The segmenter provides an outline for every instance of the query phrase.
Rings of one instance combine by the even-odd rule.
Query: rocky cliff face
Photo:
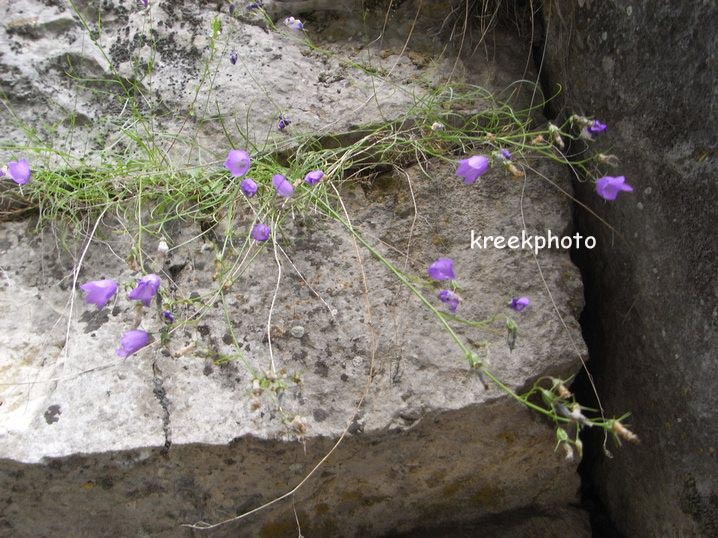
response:
[[[607,153],[613,151],[621,156],[620,172],[636,187],[633,197],[612,205],[598,202],[588,184],[576,184],[578,199],[616,229],[620,235],[585,211],[578,211],[578,228],[597,237],[599,247],[581,258],[587,283],[587,315],[584,322],[592,358],[592,370],[605,406],[614,411],[618,408],[636,410],[632,422],[643,438],[641,446],[606,459],[598,450],[592,473],[612,517],[627,536],[709,536],[718,533],[718,491],[716,487],[716,441],[718,434],[715,413],[716,378],[713,374],[718,336],[716,306],[716,244],[714,230],[718,217],[716,206],[716,87],[718,43],[714,29],[718,23],[716,2],[682,3],[573,1],[549,3],[543,8],[548,30],[548,79],[566,86],[562,114],[590,110],[602,115],[608,124],[612,144],[598,147]]]
[[[358,244],[341,224],[312,213],[287,215],[277,250],[257,248],[251,266],[237,259],[232,283],[217,284],[219,252],[255,218],[245,207],[207,231],[206,222],[174,221],[163,230],[172,248],[166,256],[157,255],[158,237],[145,237],[140,253],[124,219],[109,214],[80,238],[63,238],[56,227],[37,232],[33,219],[0,224],[1,318],[0,496],[3,532],[13,536],[192,536],[181,524],[222,521],[252,510],[300,486],[294,494],[235,523],[214,530],[212,536],[291,536],[300,528],[307,536],[380,535],[478,522],[504,536],[523,536],[539,529],[570,529],[570,535],[587,535],[583,514],[573,508],[578,490],[577,466],[556,453],[553,427],[493,387],[487,389],[437,321],[393,274]],[[58,144],[58,152],[33,166],[60,166],[75,156],[91,167],[122,145],[137,118],[122,103],[126,91],[139,91],[145,98],[135,112],[152,118],[153,133],[172,133],[177,143],[165,147],[173,162],[219,169],[232,139],[292,153],[291,136],[276,127],[279,113],[291,116],[294,131],[333,135],[401,116],[437,83],[450,77],[481,84],[496,92],[526,75],[527,47],[515,36],[498,32],[472,55],[468,40],[462,56],[445,54],[442,29],[420,17],[411,25],[419,3],[403,3],[394,29],[376,46],[372,26],[319,14],[325,52],[308,47],[299,35],[246,12],[230,17],[225,7],[192,2],[95,2],[74,10],[68,3],[24,1],[3,6],[2,86],[10,111],[0,119],[10,141],[21,146]],[[348,217],[379,253],[421,280],[429,263],[441,256],[454,259],[463,298],[461,317],[474,320],[511,313],[506,304],[514,294],[531,296],[532,306],[520,315],[517,348],[509,352],[502,324],[487,330],[459,324],[458,336],[487,351],[494,371],[513,389],[525,388],[543,375],[574,375],[585,352],[577,320],[583,305],[581,280],[566,251],[548,248],[535,259],[528,250],[471,250],[470,230],[493,236],[529,233],[569,233],[571,202],[556,186],[569,188],[558,166],[538,161],[521,181],[496,168],[475,185],[464,185],[440,159],[427,159],[355,184],[336,180]],[[116,302],[99,311],[73,290],[74,270],[82,260],[77,282],[112,277],[129,286],[141,275],[128,256],[161,276],[163,296],[180,322],[167,344],[159,340],[127,359],[117,359],[113,349],[137,315],[122,289]],[[141,324],[158,336],[164,323],[151,307]],[[408,31],[422,30],[403,52]],[[4,158],[16,155],[7,143]],[[267,374],[272,359],[278,372]]]

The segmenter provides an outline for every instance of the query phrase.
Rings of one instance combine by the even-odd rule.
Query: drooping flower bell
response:
[[[428,273],[431,278],[435,280],[453,280],[455,277],[453,266],[453,260],[449,258],[439,258],[428,267]]]
[[[240,186],[243,193],[249,198],[253,197],[256,195],[258,188],[256,183],[250,178],[245,178],[242,182]]]
[[[520,312],[524,310],[529,305],[531,301],[528,297],[513,297],[509,305],[514,311]]]
[[[324,176],[323,171],[319,170],[315,170],[310,172],[305,175],[304,181],[310,185],[314,185],[320,182]]]
[[[614,201],[620,192],[633,192],[633,187],[626,183],[624,176],[613,177],[609,176],[605,176],[597,180],[596,185],[596,190],[599,196],[609,201]]]
[[[150,336],[146,331],[140,330],[130,330],[121,337],[120,343],[120,347],[116,350],[116,354],[120,357],[125,358],[135,353],[150,343]]]
[[[278,115],[278,121],[277,126],[278,130],[282,131],[292,123],[292,121],[287,117],[283,114]]]
[[[251,165],[249,154],[243,150],[231,150],[228,154],[224,165],[230,172],[233,177],[240,177],[247,173]]]
[[[480,155],[476,155],[458,162],[458,166],[455,175],[463,177],[465,184],[473,184],[477,178],[486,173],[490,167],[489,159],[487,157]]]
[[[139,300],[144,306],[149,307],[152,299],[154,298],[157,293],[161,283],[161,280],[159,276],[155,274],[150,274],[141,278],[134,289],[129,292],[128,297],[131,300]]]
[[[19,185],[24,185],[29,182],[31,175],[31,171],[28,163],[26,159],[20,159],[16,162],[9,162],[7,165],[7,171],[10,178]]]
[[[270,236],[270,227],[262,223],[256,223],[253,227],[251,232],[251,236],[254,240],[259,242],[263,242],[268,240]]]
[[[95,304],[98,309],[102,309],[116,293],[118,286],[117,281],[110,279],[105,279],[103,280],[91,281],[79,286],[85,293],[85,302],[88,304]]]
[[[234,65],[237,63],[238,57],[238,53],[234,50],[230,52],[229,58],[230,62],[233,66]]]
[[[273,177],[273,185],[278,195],[278,196],[286,198],[290,197],[294,194],[294,189],[292,185],[283,175],[279,174],[275,174]]]

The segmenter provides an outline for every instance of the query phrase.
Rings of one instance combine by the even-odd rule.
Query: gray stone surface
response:
[[[305,536],[378,535],[478,521],[506,523],[505,536],[522,536],[544,526],[549,513],[576,536],[588,536],[584,514],[570,509],[579,489],[575,465],[555,453],[552,427],[494,388],[486,390],[433,316],[379,263],[360,247],[361,262],[346,229],[313,213],[287,215],[280,238],[282,275],[270,321],[269,310],[278,276],[274,252],[266,247],[246,267],[230,256],[223,267],[237,267],[238,277],[220,298],[213,275],[217,253],[231,229],[233,244],[241,244],[253,220],[248,209],[203,237],[200,223],[179,223],[165,229],[172,250],[164,261],[155,256],[157,239],[144,235],[144,267],[162,274],[164,295],[179,321],[165,347],[158,336],[163,324],[153,304],[140,324],[156,337],[152,345],[124,361],[113,354],[121,335],[136,319],[125,293],[140,273],[127,262],[134,241],[125,228],[133,225],[107,215],[84,256],[78,282],[115,277],[123,286],[116,301],[101,311],[83,304],[79,290],[72,299],[73,269],[82,255],[85,237],[63,238],[59,227],[37,233],[31,220],[0,225],[0,347],[0,399],[0,496],[2,533],[14,536],[191,536],[183,523],[220,521],[259,506],[294,487],[324,456],[348,424],[349,434],[334,454],[294,496],[240,522],[213,531],[212,536],[295,536],[294,505]],[[500,321],[491,332],[459,325],[456,332],[472,346],[485,345],[492,368],[511,388],[520,389],[546,374],[567,376],[576,372],[585,349],[577,321],[583,305],[581,280],[566,252],[545,250],[537,257],[567,331],[554,311],[532,255],[526,251],[469,249],[470,229],[489,235],[520,235],[522,207],[529,233],[569,233],[571,201],[533,172],[524,185],[498,168],[470,187],[455,178],[453,165],[429,160],[424,175],[417,166],[358,185],[340,186],[351,221],[384,255],[421,280],[430,262],[445,255],[454,258],[462,296],[461,315],[471,320],[514,313],[506,307],[512,295],[530,295],[533,305],[518,316],[518,346],[509,353]],[[267,93],[231,85],[225,49],[217,76],[223,114],[250,118],[251,132],[273,132],[276,111],[286,109],[300,129],[338,131],[400,113],[413,100],[406,88],[426,89],[435,74],[451,72],[455,61],[421,50],[401,60],[385,86],[376,86],[383,117],[373,103],[355,112],[372,81],[356,70],[341,71],[332,58],[328,70],[346,77],[333,83],[296,84],[308,71],[318,78],[324,59],[309,52],[293,33],[267,32],[255,24],[239,23],[231,30],[258,80],[276,90],[276,109],[267,105]],[[62,32],[77,18],[57,7],[44,7],[24,31],[5,32],[2,63],[16,75],[3,83],[28,121],[63,113],[55,99],[87,105],[88,131],[75,131],[89,151],[99,118],[122,118],[122,108],[89,97],[49,67],[58,47],[90,47],[86,36],[69,43],[77,28],[49,39],[45,32]],[[189,3],[153,2],[149,14],[117,3],[103,4],[101,40],[111,49],[138,29],[170,23],[152,81],[141,81],[152,91],[159,89],[167,110],[186,110],[205,55],[212,12]],[[505,43],[482,69],[472,60],[473,79],[495,89],[524,76],[525,48],[514,37],[497,34],[494,43]],[[209,109],[198,108],[189,136],[208,140],[210,161],[227,147]],[[129,79],[131,59],[142,51],[131,47],[129,59],[88,56],[76,64],[106,77],[110,61]],[[252,377],[270,370],[270,352],[278,369],[287,369],[285,392],[258,391]],[[3,8],[18,29],[33,3],[20,2]],[[281,65],[294,65],[290,78],[268,51],[254,56],[257,42],[281,51]],[[535,168],[566,188],[558,168],[535,161]],[[88,20],[97,20],[96,3],[82,9]],[[429,299],[440,308],[435,288],[422,284]],[[357,416],[353,413],[370,379],[369,390]],[[457,64],[456,76],[466,73],[467,58]],[[347,51],[355,59],[367,48]],[[364,293],[362,265],[370,293]],[[397,61],[387,54],[388,69]],[[332,97],[340,84],[341,99]]]
[[[549,20],[549,78],[567,88],[562,110],[596,115],[609,125],[608,135],[595,144],[598,151],[617,154],[622,161],[617,169],[604,169],[610,175],[624,175],[636,191],[612,203],[602,202],[590,184],[576,184],[578,199],[615,228],[621,237],[585,211],[578,210],[578,227],[598,237],[598,247],[582,260],[588,289],[586,325],[593,371],[608,412],[634,411],[630,421],[643,444],[614,452],[614,459],[607,459],[598,452],[592,474],[612,518],[626,536],[715,536],[718,532],[718,483],[715,354],[718,347],[718,327],[715,225],[718,221],[716,194],[717,159],[716,102],[718,8],[715,1],[690,3],[573,1],[556,3],[545,14]]]

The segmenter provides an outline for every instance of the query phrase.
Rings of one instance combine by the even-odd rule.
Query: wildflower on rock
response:
[[[251,237],[255,240],[259,242],[263,242],[268,240],[270,235],[270,227],[262,223],[258,223],[253,226],[251,233]]]
[[[302,30],[303,28],[303,24],[300,20],[290,16],[284,19],[284,25],[294,30]]]
[[[85,293],[85,302],[88,304],[95,304],[98,309],[102,309],[116,293],[118,286],[117,282],[111,279],[107,279],[103,280],[91,281],[79,286]]]
[[[488,157],[477,155],[464,160],[460,160],[455,175],[465,178],[464,179],[465,184],[473,184],[477,178],[487,172],[490,166]]]
[[[230,150],[224,164],[224,165],[230,172],[233,177],[240,177],[247,173],[251,165],[249,154],[243,150]]]
[[[280,114],[278,118],[278,122],[277,126],[280,131],[282,131],[292,123],[290,119],[282,114]]]
[[[149,333],[142,330],[130,330],[123,335],[120,341],[120,348],[116,349],[116,354],[120,357],[125,358],[135,353],[150,343]]]
[[[273,177],[273,185],[276,190],[277,194],[281,197],[287,198],[292,196],[294,191],[294,187],[292,185],[283,175],[279,174],[275,174]]]
[[[310,172],[305,175],[304,181],[310,185],[314,185],[321,181],[324,176],[323,171],[319,170],[315,170]]]
[[[141,278],[134,289],[129,292],[128,297],[131,300],[139,300],[144,306],[149,307],[152,300],[157,293],[161,283],[161,280],[159,276],[155,274],[150,274]]]
[[[26,159],[20,159],[16,162],[9,162],[7,165],[7,170],[9,177],[19,185],[24,185],[29,182],[31,175],[31,171],[28,163]]]
[[[509,307],[516,311],[520,312],[524,310],[529,305],[531,301],[528,297],[516,297],[511,300]]]
[[[245,178],[242,182],[240,186],[243,193],[249,198],[253,197],[256,195],[258,188],[256,183],[250,178]]]
[[[461,298],[455,293],[449,290],[441,290],[438,295],[439,300],[449,305],[449,308],[452,313],[455,313],[460,302]]]
[[[625,183],[625,176],[612,177],[610,176],[605,176],[597,180],[596,185],[596,190],[599,195],[606,200],[611,201],[616,200],[619,192],[633,192],[633,187]]]
[[[171,312],[167,310],[163,310],[162,315],[163,319],[170,324],[175,322],[175,318]]]
[[[230,63],[234,65],[235,65],[238,59],[238,55],[236,51],[232,50],[229,56]]]
[[[435,280],[453,280],[455,277],[453,266],[453,260],[449,258],[439,258],[428,267],[428,273],[430,277]]]

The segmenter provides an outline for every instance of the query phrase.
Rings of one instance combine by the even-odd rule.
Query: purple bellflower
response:
[[[465,178],[464,179],[465,184],[473,184],[477,178],[487,172],[490,166],[489,160],[486,156],[476,155],[464,160],[460,160],[455,175]]]
[[[256,195],[258,187],[256,183],[250,178],[247,178],[242,181],[240,186],[243,193],[249,198],[253,197]]]
[[[79,286],[85,293],[85,302],[88,304],[95,304],[98,309],[102,309],[116,293],[118,286],[117,282],[111,279],[107,279],[103,280],[91,281]]]
[[[167,311],[169,310],[164,310],[162,313],[162,317],[166,322],[170,324],[175,322],[175,318],[171,311]]]
[[[293,196],[294,189],[292,185],[283,175],[279,174],[275,174],[273,177],[273,185],[276,190],[278,195],[281,197],[287,198]]]
[[[224,165],[230,172],[233,177],[240,177],[247,173],[251,165],[249,154],[243,150],[231,150],[228,154]]]
[[[140,4],[141,2],[146,9],[148,6],[149,0],[138,0]]]
[[[258,9],[263,7],[263,1],[258,1],[249,4],[246,9],[249,10]]]
[[[441,290],[438,295],[439,300],[449,305],[449,308],[452,313],[455,313],[459,304],[461,300],[459,296],[455,293],[449,290]]]
[[[428,267],[428,273],[431,278],[435,280],[452,280],[456,277],[453,268],[453,260],[448,258],[439,258]]]
[[[141,278],[135,288],[129,292],[128,297],[131,300],[139,300],[144,306],[149,307],[152,300],[157,293],[161,283],[161,280],[159,276],[155,274],[150,274]]]
[[[529,305],[531,301],[528,297],[513,297],[509,305],[514,311],[520,312],[524,310]]]
[[[258,223],[253,226],[251,233],[251,237],[255,240],[259,242],[263,242],[268,240],[270,236],[270,227],[262,223]]]
[[[280,114],[278,118],[278,121],[277,126],[280,131],[282,131],[292,123],[290,119],[282,114]]]
[[[230,52],[229,59],[232,65],[234,65],[236,64],[238,59],[238,55],[236,51],[234,50]]]
[[[304,181],[310,185],[314,185],[321,181],[324,176],[323,171],[319,170],[315,170],[310,172],[305,175]]]
[[[625,177],[623,176],[613,177],[609,176],[605,176],[597,180],[596,185],[596,190],[599,196],[609,201],[615,201],[619,192],[633,192],[633,187],[625,183]]]
[[[501,148],[498,153],[499,153],[500,158],[507,161],[511,161],[512,160],[512,156],[510,152],[506,149],[505,148]]]
[[[28,183],[31,175],[31,171],[28,163],[26,159],[20,159],[16,162],[9,162],[7,165],[8,176],[19,185],[24,185]]]
[[[298,31],[303,29],[303,24],[300,20],[290,16],[284,19],[284,24],[291,29],[295,30],[299,30]]]
[[[605,132],[607,129],[607,125],[602,123],[598,120],[594,120],[591,125],[587,127],[589,134],[596,135]]]
[[[123,335],[120,341],[120,347],[116,350],[116,354],[120,357],[125,358],[135,353],[150,343],[149,333],[142,330],[130,330]]]

